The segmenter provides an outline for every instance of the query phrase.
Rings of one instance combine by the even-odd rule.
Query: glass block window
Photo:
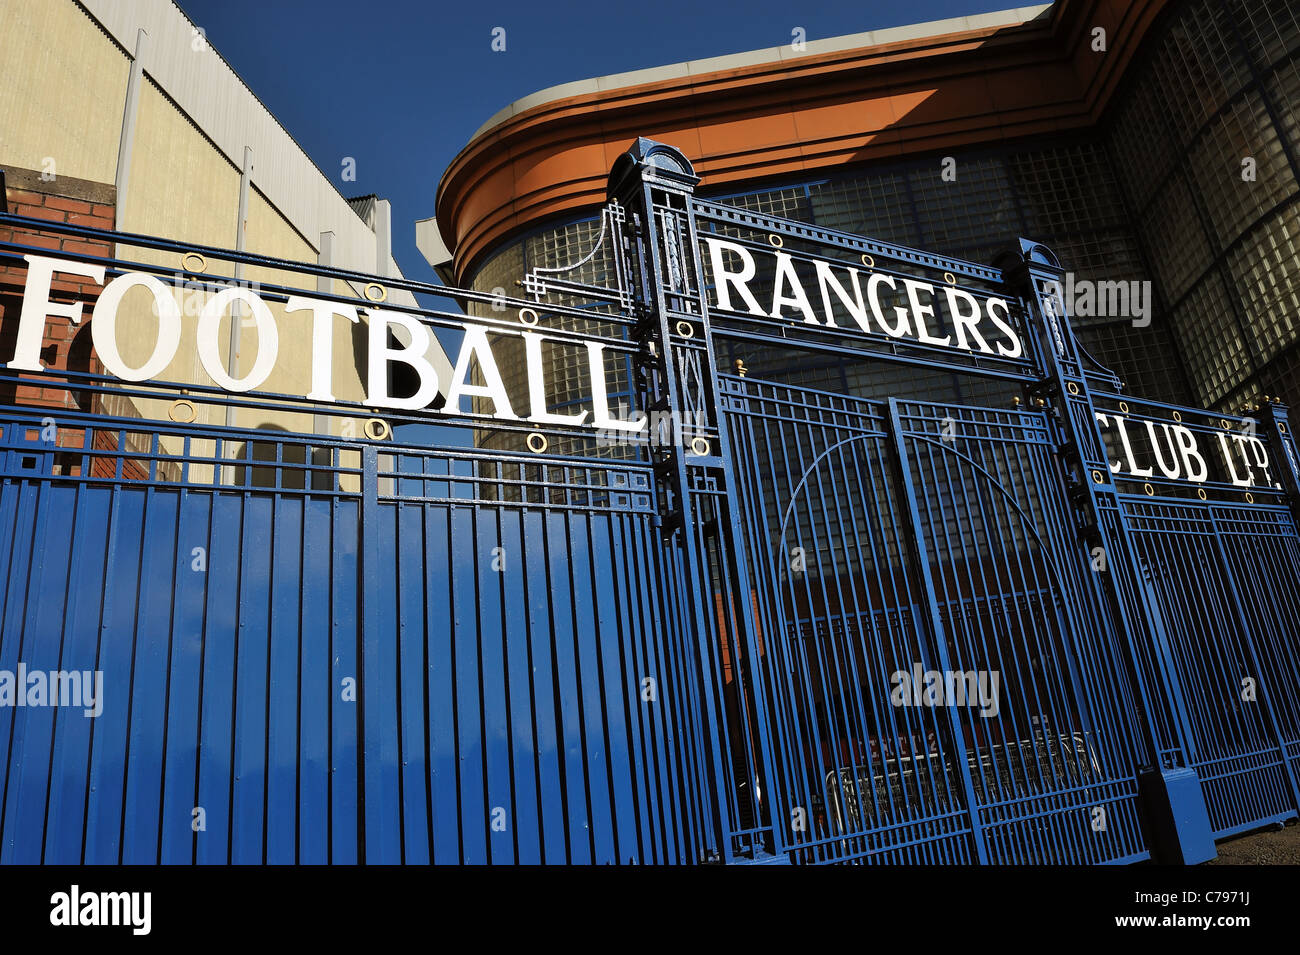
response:
[[[1162,105],[1167,114],[1179,145],[1186,146],[1201,126],[1219,107],[1250,82],[1250,69],[1233,33],[1233,27],[1227,8],[1218,0],[1199,0],[1188,5],[1153,52],[1151,69],[1161,94]]]
[[[1290,145],[1293,154],[1300,153],[1300,53],[1296,59],[1286,63],[1279,67],[1266,84],[1266,92],[1274,106],[1282,134]]]
[[[1145,76],[1140,74],[1120,102],[1112,105],[1113,125],[1111,154],[1115,162],[1117,181],[1128,197],[1130,208],[1141,209],[1147,205],[1162,183],[1166,181],[1178,158],[1178,152],[1161,111],[1160,93],[1150,78],[1148,69]]]
[[[812,207],[806,190],[802,187],[794,187],[753,193],[728,196],[720,201],[750,212],[808,222],[813,222]]]
[[[1189,190],[1181,177],[1170,178],[1149,209],[1143,224],[1149,246],[1154,250],[1152,266],[1168,301],[1177,301],[1211,265],[1212,254]]]
[[[1231,245],[1246,227],[1288,195],[1296,192],[1296,183],[1260,95],[1248,94],[1215,117],[1190,151],[1188,165],[1221,247]],[[1247,157],[1255,160],[1255,179],[1243,179],[1243,160]]]
[[[1300,224],[1300,208],[1293,204],[1251,232],[1246,239],[1229,257],[1230,269],[1251,330],[1264,360],[1272,359],[1282,348],[1295,344],[1300,323]]]
[[[486,262],[476,275],[470,286],[473,290],[491,294],[498,288],[507,296],[515,296],[519,292],[516,283],[524,276],[523,243],[516,242],[504,248]],[[489,304],[471,303],[467,310],[469,314],[477,316],[491,316],[493,312]]]
[[[1217,272],[1211,272],[1173,312],[1173,321],[1177,338],[1184,348],[1198,400],[1206,406],[1214,406],[1232,391],[1251,367],[1247,347],[1233,318],[1227,293]]]
[[[1246,45],[1248,54],[1257,65],[1269,66],[1290,53],[1300,50],[1300,9],[1293,0],[1232,0],[1227,5],[1230,9]]]
[[[1094,142],[1075,145],[1018,151],[1008,156],[1011,184],[1025,213],[1026,227],[1031,235],[1059,236],[1128,227],[1117,184],[1104,149]]]
[[[1186,403],[1188,396],[1181,384],[1185,377],[1179,360],[1175,334],[1167,317],[1157,311],[1148,327],[1137,327],[1128,320],[1096,322],[1075,329],[1081,346],[1101,365],[1119,374],[1127,392],[1136,396],[1175,403]]]
[[[873,175],[859,175],[810,186],[813,219],[816,223],[827,228],[863,235],[891,243],[915,247],[920,244],[917,223],[912,218],[905,177],[900,173],[883,171]]]
[[[1181,348],[1198,400],[1226,408],[1260,390],[1260,383],[1268,376],[1272,392],[1300,398],[1300,378],[1283,388],[1276,383],[1277,368],[1297,366],[1286,360],[1286,350],[1300,347],[1295,330],[1300,318],[1294,290],[1300,279],[1300,258],[1296,256],[1294,206],[1299,192],[1295,164],[1300,135],[1296,116],[1300,101],[1300,10],[1293,0],[1186,0],[1173,6],[1170,20],[1145,40],[1132,74],[1110,108],[1110,152],[1163,299],[1173,304],[1173,341]],[[1241,178],[1246,157],[1255,161],[1254,182]]]
[[[1095,233],[1086,233],[1065,238],[1053,238],[1049,243],[1063,264],[1079,279],[1098,281],[1141,281],[1149,279],[1135,236],[1128,229]],[[1081,317],[1078,322],[1085,323],[1090,319]]]
[[[959,250],[988,244],[991,237],[1012,236],[1019,233],[1022,225],[1017,209],[1005,161],[1000,158],[979,158],[953,157],[957,159],[955,182],[942,179],[942,168],[938,158],[909,170],[908,180],[916,212],[920,243],[929,250],[959,255]]]
[[[570,224],[542,232],[527,239],[525,253],[529,268],[562,268],[579,262],[591,253],[600,238],[601,224],[599,218]],[[590,260],[563,275],[570,281],[606,287],[613,282],[608,242],[602,242]]]

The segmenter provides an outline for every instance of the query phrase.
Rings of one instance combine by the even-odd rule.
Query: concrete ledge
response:
[[[90,203],[104,205],[115,205],[116,191],[114,184],[95,182],[68,176],[58,176],[51,180],[43,179],[40,171],[0,164],[4,172],[6,187],[20,190],[70,198]]]

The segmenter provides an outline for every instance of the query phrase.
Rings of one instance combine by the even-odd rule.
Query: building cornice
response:
[[[495,118],[453,159],[438,188],[437,218],[443,239],[454,252],[456,278],[463,283],[501,242],[548,220],[591,212],[603,202],[608,170],[629,141],[643,134],[674,145],[688,155],[710,189],[746,181],[814,176],[845,165],[1079,129],[1094,125],[1165,0],[1061,0],[1032,19],[1008,25],[1000,14],[989,24],[937,34],[927,31],[890,42],[847,48],[809,48],[807,55],[745,62],[742,54],[731,68],[704,70],[669,68],[656,80],[634,82],[648,71],[612,77],[568,96],[563,86],[540,93]],[[1106,52],[1093,51],[1093,30],[1105,30]]]

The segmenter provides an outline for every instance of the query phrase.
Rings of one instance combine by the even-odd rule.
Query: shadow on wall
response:
[[[354,365],[364,392],[369,390],[369,323],[364,313],[360,320],[351,326],[351,342]],[[404,362],[397,361],[389,363],[387,370],[387,390],[390,397],[405,398],[413,396],[419,391],[421,381],[413,366]],[[439,393],[427,407],[436,410],[443,407],[444,392],[447,382],[440,384]],[[395,349],[404,346],[390,330],[387,335],[388,347]],[[426,325],[431,335],[435,332],[435,328]]]
[[[335,490],[335,477],[329,468],[332,453],[329,447],[314,449],[303,443],[277,441],[273,437],[266,441],[252,441],[238,447],[235,459],[245,463],[234,466],[234,483],[236,487],[302,490]],[[268,422],[256,425],[256,430],[276,434],[290,434],[287,428]]]
[[[79,329],[67,324],[67,337],[60,340],[46,339],[42,344],[40,355],[42,364],[53,372],[63,369],[81,373],[101,373],[102,369],[92,357],[90,324],[84,321]],[[66,385],[68,380],[56,374],[21,373],[26,377],[20,379],[15,372],[13,377],[0,377],[0,404],[18,405],[18,388],[25,386],[52,385],[43,392],[45,400],[29,401],[24,403],[48,404],[54,407],[67,407],[66,399],[69,394],[80,409],[86,411],[94,411],[93,395],[83,390],[71,389],[64,395],[60,386]],[[8,294],[0,294],[0,354],[6,362],[13,357],[16,347],[18,327],[17,317],[22,305],[21,290]],[[4,321],[5,316],[14,316],[14,321]],[[63,297],[53,296],[57,301]]]

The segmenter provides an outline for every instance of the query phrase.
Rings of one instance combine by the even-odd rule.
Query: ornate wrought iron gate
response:
[[[810,860],[880,854],[895,861],[1100,861],[1139,858],[1145,853],[1136,804],[1137,740],[1117,648],[1089,613],[1095,601],[1087,563],[1065,559],[1076,547],[1044,412],[947,407],[913,402],[874,402],[734,378],[736,446],[748,474],[771,475],[771,492],[751,479],[743,501],[755,524],[751,542],[756,578],[781,582],[759,600],[766,640],[762,675],[781,745],[782,788],[798,805],[781,807],[780,819],[812,806],[812,823],[790,831],[784,844]],[[944,709],[893,705],[889,674],[922,670],[998,673],[1005,708],[985,716],[976,708]],[[1098,807],[1109,817],[1104,833],[1090,828]]]
[[[1028,241],[990,268],[699,200],[690,163],[673,148],[640,139],[613,168],[602,237],[615,279],[604,288],[537,271],[521,301],[3,215],[4,317],[11,328],[36,255],[105,269],[104,277],[175,273],[209,300],[242,262],[276,278],[257,294],[281,305],[313,282],[318,300],[355,307],[395,291],[456,296],[473,316],[391,303],[411,323],[497,337],[532,374],[545,348],[586,350],[601,433],[532,399],[532,416],[508,415],[477,350],[457,369],[474,409],[314,398],[109,375],[84,340],[80,358],[45,371],[14,358],[0,374],[0,672],[102,672],[101,715],[14,699],[0,709],[0,862],[1115,862],[1207,858],[1214,838],[1297,814],[1300,752],[1298,458],[1283,408],[1269,404],[1258,421],[1135,401],[1078,349],[1053,284],[1062,271],[1048,251]],[[645,426],[605,408],[604,355],[628,359]],[[102,254],[34,248],[33,234],[105,243]],[[53,301],[92,303],[99,289],[55,284]],[[871,289],[905,287],[893,325]],[[961,393],[938,398],[938,375],[963,381]],[[775,262],[771,281],[755,277],[764,256]]]

